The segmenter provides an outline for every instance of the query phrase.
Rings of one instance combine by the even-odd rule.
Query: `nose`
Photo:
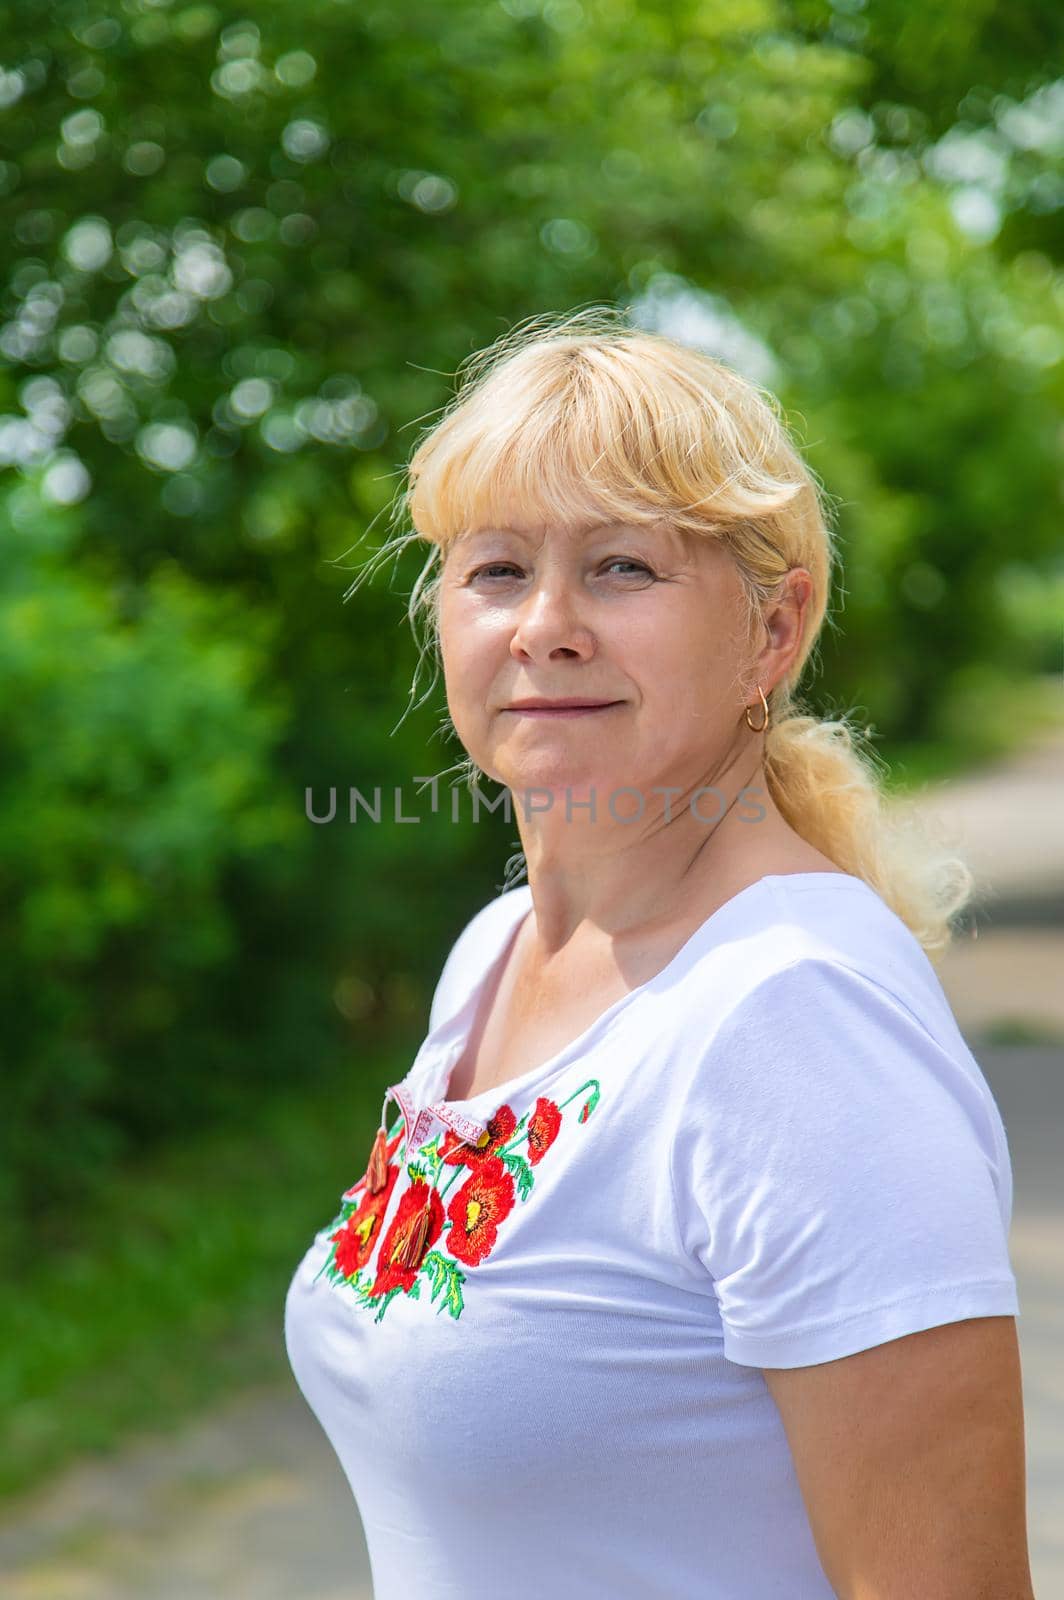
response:
[[[539,579],[520,604],[511,643],[511,654],[518,660],[546,660],[558,655],[586,658],[593,654],[595,646],[594,636],[584,616],[582,599],[577,587],[561,573]]]

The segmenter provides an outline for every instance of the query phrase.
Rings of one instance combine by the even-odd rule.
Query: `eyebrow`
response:
[[[649,543],[662,546],[662,553],[655,559],[663,559],[677,570],[689,568],[696,560],[695,549],[688,535],[663,517],[658,525],[614,523],[596,524],[583,530],[584,543],[606,542],[609,538],[638,537],[643,534],[649,535]],[[537,536],[536,532],[527,532],[521,529],[500,526],[472,530],[464,529],[448,546],[443,557],[445,563],[452,555],[459,560],[471,559],[473,550],[489,538],[513,537],[524,543]]]
[[[672,529],[654,530],[642,525],[615,523],[603,523],[580,529],[580,537],[586,540],[651,533],[654,538],[676,542],[676,537]],[[512,536],[524,542],[528,542],[540,536],[544,530],[528,530],[504,526],[462,531],[453,542],[455,544],[492,537]]]

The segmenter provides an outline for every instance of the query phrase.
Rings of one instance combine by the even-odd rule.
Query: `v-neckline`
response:
[[[621,995],[571,1041],[536,1066],[463,1099],[450,1099],[447,1091],[453,1069],[465,1052],[480,1003],[490,984],[499,978],[532,909],[529,885],[510,892],[521,900],[514,906],[515,921],[508,925],[501,947],[458,1010],[427,1037],[419,1055],[427,1054],[431,1061],[421,1098],[473,1117],[496,1106],[554,1076],[609,1029],[639,998],[667,984],[675,973],[741,909],[760,894],[773,893],[777,882],[833,881],[873,892],[864,880],[852,874],[828,871],[785,874],[766,874],[725,900],[694,930],[671,959],[655,975]]]

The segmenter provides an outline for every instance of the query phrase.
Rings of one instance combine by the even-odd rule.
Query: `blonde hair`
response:
[[[734,560],[752,629],[792,568],[805,567],[813,581],[801,645],[789,671],[767,696],[771,715],[762,755],[768,790],[788,825],[843,870],[865,880],[904,921],[929,954],[949,947],[953,919],[972,897],[973,878],[966,864],[920,825],[914,812],[888,807],[878,758],[846,714],[820,719],[803,704],[796,688],[826,620],[836,557],[828,497],[792,442],[776,397],[718,360],[657,333],[630,326],[617,309],[598,306],[559,318],[534,317],[466,360],[466,374],[439,419],[425,430],[407,465],[408,482],[394,513],[409,516],[413,530],[385,542],[348,593],[382,560],[414,540],[433,547],[410,596],[408,614],[414,629],[424,613],[438,667],[438,568],[461,531],[503,521],[505,507],[518,504],[530,521],[654,523],[664,519],[682,533],[722,541]],[[468,760],[460,769],[473,781],[479,769]]]

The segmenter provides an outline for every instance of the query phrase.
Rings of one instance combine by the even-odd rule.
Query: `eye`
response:
[[[654,576],[650,569],[643,563],[631,558],[611,558],[605,565],[607,569],[617,566],[626,566],[635,570],[636,575],[641,574],[650,577]]]
[[[520,570],[515,564],[500,561],[487,564],[472,571],[469,575],[467,581],[471,582],[483,576],[490,576],[500,571],[507,572],[516,572]]]
[[[473,583],[481,579],[504,579],[511,574],[521,574],[522,570],[517,564],[501,561],[496,561],[476,568],[467,576],[466,583]],[[631,570],[619,574],[623,576],[642,576],[654,578],[655,574],[643,563],[632,558],[611,558],[603,563],[601,570],[606,571],[617,566]]]

